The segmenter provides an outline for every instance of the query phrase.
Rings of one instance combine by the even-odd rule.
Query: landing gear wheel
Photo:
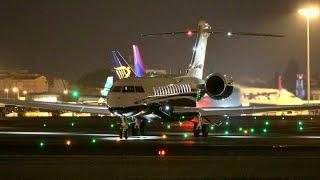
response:
[[[197,129],[197,124],[194,124],[194,137],[199,137],[200,133],[200,131],[201,130]]]
[[[134,123],[133,125],[132,123],[131,128],[132,132],[132,136],[138,136],[139,134],[138,135],[139,129],[136,128]]]
[[[145,126],[145,122],[143,121],[141,121],[140,127],[139,131],[140,129],[140,135],[143,136],[145,135],[145,130],[144,132]]]
[[[128,139],[128,130],[126,130],[122,133],[124,134],[124,138],[127,139]]]
[[[123,139],[123,130],[124,129],[120,128],[119,133],[119,138],[122,139]]]
[[[202,127],[202,135],[203,137],[207,137],[209,132],[208,125],[207,124],[203,124]]]

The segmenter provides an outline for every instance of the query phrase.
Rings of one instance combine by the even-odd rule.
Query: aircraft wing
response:
[[[216,107],[202,108],[179,107],[175,107],[173,111],[175,113],[198,113],[202,115],[200,116],[204,116],[225,115],[233,115],[250,114],[262,112],[283,111],[290,111],[297,110],[295,111],[302,110],[319,110],[320,108],[320,104],[311,104],[309,105],[291,105],[271,106],[260,106],[240,107],[230,107],[220,108]]]
[[[66,103],[58,102],[57,103],[53,102],[48,102],[28,101],[15,100],[5,99],[0,99],[0,103],[7,105],[22,106],[22,107],[35,108],[43,109],[53,111],[67,111],[78,112],[89,113],[102,114],[109,115],[110,113],[109,108],[106,106],[93,105],[77,104]]]

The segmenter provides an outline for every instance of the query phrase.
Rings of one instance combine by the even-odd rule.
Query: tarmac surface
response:
[[[269,178],[315,178],[319,176],[318,168],[320,164],[320,121],[317,117],[280,117],[272,118],[260,117],[254,118],[232,117],[227,119],[219,126],[210,127],[209,137],[193,137],[191,124],[183,124],[151,123],[146,128],[146,136],[131,136],[126,140],[119,140],[117,133],[117,127],[115,119],[95,118],[62,118],[58,120],[51,118],[4,118],[0,120],[0,179],[148,179],[199,179],[222,178],[258,178],[262,177]]]

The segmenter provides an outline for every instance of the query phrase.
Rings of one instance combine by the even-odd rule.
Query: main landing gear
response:
[[[132,135],[135,136],[142,136],[146,133],[144,133],[145,126],[145,122],[138,119],[139,118],[134,118],[134,123],[131,124]],[[120,139],[126,138],[125,139],[129,138],[128,137],[128,135],[129,125],[128,118],[124,116],[121,117],[121,122],[120,126],[119,135]]]
[[[121,117],[121,122],[120,126],[119,135],[120,139],[123,139],[123,136],[126,140],[128,137],[128,128],[129,124],[128,123],[128,119],[124,116]]]
[[[207,137],[209,132],[208,126],[207,124],[203,124],[202,118],[200,115],[198,118],[198,122],[194,124],[194,137],[199,137],[201,132],[202,134],[203,137]]]
[[[132,136],[144,136],[145,133],[144,132],[145,122],[138,119],[139,118],[134,118],[134,119],[133,123],[134,122],[131,126],[132,132]]]

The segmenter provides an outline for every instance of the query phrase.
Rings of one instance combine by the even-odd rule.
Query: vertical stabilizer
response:
[[[145,73],[145,69],[144,65],[139,49],[137,45],[133,45],[133,50],[134,60],[135,72],[137,77],[143,77]]]
[[[203,71],[205,59],[206,49],[207,44],[207,40],[210,35],[211,27],[208,23],[204,21],[200,21],[198,25],[198,32],[193,54],[191,60],[187,74],[187,76],[190,76],[195,77],[201,79],[203,78]]]
[[[117,78],[121,79],[130,77],[135,76],[135,72],[133,70],[129,65],[127,62],[122,56],[119,51],[112,51],[112,59],[114,70]]]

